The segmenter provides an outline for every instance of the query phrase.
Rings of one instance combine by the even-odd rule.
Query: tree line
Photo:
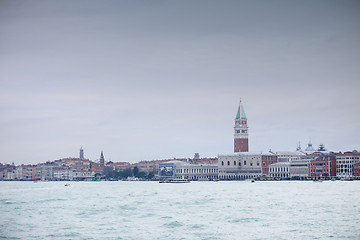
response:
[[[129,177],[134,177],[142,179],[153,179],[155,175],[152,171],[148,174],[144,172],[141,171],[140,172],[138,167],[130,168],[121,171],[117,171],[112,168],[113,167],[107,166],[109,167],[105,167],[102,171],[102,174],[96,174],[95,176],[96,178],[107,179],[125,179]]]

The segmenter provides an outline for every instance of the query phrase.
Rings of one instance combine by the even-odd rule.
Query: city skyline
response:
[[[198,1],[194,2],[132,1],[86,1],[68,2],[46,1],[1,1],[0,6],[0,116],[0,149],[2,153],[1,163],[31,164],[78,156],[80,147],[84,148],[86,158],[97,160],[103,150],[106,160],[134,162],[148,160],[191,157],[197,152],[204,158],[233,152],[234,124],[240,97],[243,101],[249,128],[249,152],[258,152],[295,150],[300,140],[303,150],[310,139],[315,148],[322,144],[333,152],[360,150],[360,142],[356,134],[360,132],[359,94],[360,80],[360,3],[356,1],[303,1],[299,2],[277,1],[262,2],[252,1]]]

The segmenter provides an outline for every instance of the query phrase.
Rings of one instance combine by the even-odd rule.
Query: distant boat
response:
[[[219,182],[218,181],[220,180],[217,178],[213,179],[209,179],[209,181]]]
[[[245,179],[246,183],[247,182],[255,183],[255,179]]]
[[[135,177],[129,177],[125,180],[130,181],[139,181],[139,179]]]
[[[191,181],[188,179],[167,179],[163,180],[160,180],[159,183],[188,183]]]
[[[320,179],[316,179],[312,181],[315,182],[320,182],[321,184],[322,180]]]
[[[63,186],[69,186],[71,185],[67,183]]]

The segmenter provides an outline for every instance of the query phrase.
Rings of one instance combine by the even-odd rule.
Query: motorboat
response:
[[[163,179],[165,180],[160,180],[159,183],[188,183],[191,181],[188,179]]]

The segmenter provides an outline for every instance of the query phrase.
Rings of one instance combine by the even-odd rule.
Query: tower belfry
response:
[[[234,133],[234,152],[247,152],[249,151],[248,142],[248,131],[247,120],[244,109],[241,99],[240,100],[240,101],[238,109],[235,120]]]

